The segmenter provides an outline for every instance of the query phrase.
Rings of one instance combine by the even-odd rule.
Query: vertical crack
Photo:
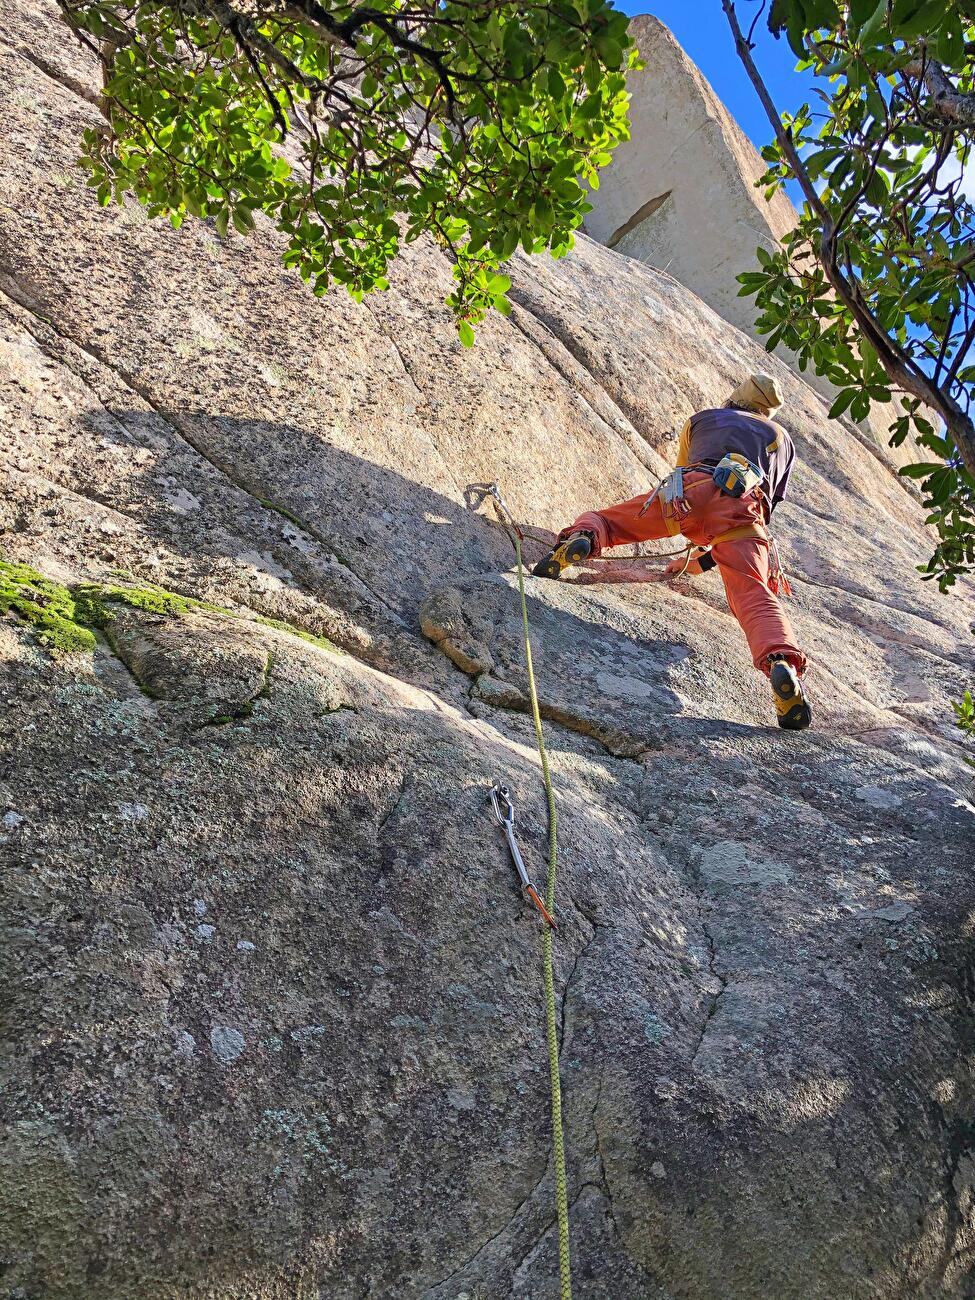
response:
[[[710,999],[697,1043],[690,1061],[690,1070],[694,1070],[710,1026],[717,1013],[720,1002],[729,985],[728,979],[717,969],[716,962],[717,949],[713,935],[706,922],[702,921],[702,928],[708,947],[708,971],[712,978],[717,980],[720,986],[716,992],[710,994]]]

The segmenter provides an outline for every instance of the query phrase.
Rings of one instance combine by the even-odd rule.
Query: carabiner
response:
[[[516,840],[514,831],[515,813],[509,789],[505,784],[495,781],[491,786],[490,796],[495,816],[505,832],[510,854],[523,888],[548,925],[553,929],[557,929],[555,921],[532,883]]]
[[[490,796],[494,812],[499,824],[505,827],[514,825],[514,807],[511,801],[509,788],[504,784],[495,780],[491,787]],[[502,811],[502,802],[506,811]]]

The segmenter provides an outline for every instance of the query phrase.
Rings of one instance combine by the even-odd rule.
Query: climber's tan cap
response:
[[[773,377],[759,372],[751,375],[737,386],[732,393],[729,400],[736,406],[760,411],[767,415],[773,410],[781,406],[783,402],[783,395],[778,381]]]

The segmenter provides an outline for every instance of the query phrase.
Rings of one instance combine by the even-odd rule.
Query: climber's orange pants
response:
[[[707,546],[724,533],[746,524],[763,522],[761,501],[754,495],[735,499],[719,489],[709,474],[691,470],[684,475],[686,512],[676,519],[665,517],[674,507],[666,506],[658,494],[642,514],[647,498],[645,494],[615,506],[583,514],[559,536],[585,529],[596,537],[596,554],[612,546],[666,538],[678,530],[695,545]],[[768,655],[783,654],[801,675],[807,662],[798,646],[795,634],[776,594],[770,588],[770,543],[762,537],[748,537],[713,544],[712,554],[721,574],[729,607],[743,629],[756,669],[769,674]]]

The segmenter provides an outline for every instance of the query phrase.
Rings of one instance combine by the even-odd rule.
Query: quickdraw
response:
[[[553,930],[557,928],[555,920],[532,883],[523,859],[514,832],[515,812],[508,785],[495,781],[491,788],[490,797],[496,818],[505,832],[510,853],[525,892],[531,900],[545,921]]]

